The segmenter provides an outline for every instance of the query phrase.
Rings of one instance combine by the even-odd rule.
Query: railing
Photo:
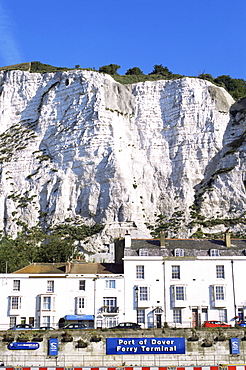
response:
[[[105,306],[101,307],[101,312],[104,313],[118,313],[119,311],[119,307],[103,307]]]

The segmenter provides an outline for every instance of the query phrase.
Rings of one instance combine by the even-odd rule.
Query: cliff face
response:
[[[0,72],[0,155],[1,167],[0,190],[0,230],[15,235],[23,221],[30,226],[40,223],[50,225],[87,219],[107,224],[105,233],[112,236],[132,227],[136,232],[148,233],[145,223],[153,224],[157,215],[164,215],[169,219],[178,214],[179,226],[170,231],[170,235],[189,236],[199,227],[196,212],[206,220],[213,218],[241,218],[245,204],[245,150],[244,145],[245,113],[235,106],[231,116],[229,110],[234,101],[226,91],[206,81],[194,78],[140,83],[126,86],[116,83],[110,76],[88,71],[74,71],[45,74],[31,74],[26,71]],[[225,226],[220,224],[214,231],[224,230]],[[236,228],[243,229],[243,224],[237,224]]]

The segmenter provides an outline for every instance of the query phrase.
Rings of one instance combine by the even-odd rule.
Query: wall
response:
[[[242,364],[246,363],[246,341],[242,340],[244,336],[244,330],[240,329],[226,329],[222,332],[226,335],[226,341],[215,341],[219,334],[219,330],[200,330],[196,332],[200,340],[193,342],[188,340],[192,335],[191,329],[167,329],[163,330],[152,329],[154,330],[121,332],[93,330],[73,333],[73,342],[63,343],[62,338],[63,331],[52,332],[59,337],[59,354],[57,358],[52,358],[48,356],[48,341],[51,332],[44,333],[44,340],[40,344],[40,348],[33,351],[29,350],[8,350],[6,342],[2,341],[3,336],[6,332],[2,332],[0,338],[0,360],[4,362],[5,366],[85,366],[100,367],[105,366],[112,367],[135,366],[179,366],[233,364]],[[153,338],[168,337],[186,337],[186,353],[183,355],[171,354],[158,355],[154,354],[146,355],[106,355],[106,337],[127,338],[145,338],[149,337]],[[230,355],[229,339],[234,337],[240,337],[241,355]],[[81,338],[89,344],[86,348],[77,348],[77,341]],[[212,347],[203,347],[204,338],[210,339],[213,343]],[[91,342],[92,335],[99,335],[103,339],[99,342]],[[16,338],[19,333],[15,333]]]

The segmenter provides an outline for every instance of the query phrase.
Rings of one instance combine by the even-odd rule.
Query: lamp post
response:
[[[135,292],[136,306],[136,321],[138,325],[138,286],[135,286]]]

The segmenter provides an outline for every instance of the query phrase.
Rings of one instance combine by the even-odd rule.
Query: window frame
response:
[[[184,257],[184,249],[180,248],[176,248],[175,250],[174,248],[174,256],[177,257]]]
[[[225,287],[222,285],[215,285],[214,288],[214,296],[216,301],[224,301],[225,299]]]
[[[172,279],[178,279],[179,281],[180,277],[180,265],[172,265]],[[175,270],[176,268],[176,272]]]
[[[182,324],[182,310],[178,308],[174,308],[176,309],[173,309],[173,323],[178,324]]]
[[[150,300],[150,290],[148,286],[139,286],[138,288],[139,292],[138,295],[139,301],[143,302],[144,300],[145,302]]]
[[[220,256],[219,251],[218,249],[210,249],[210,256],[212,257],[216,257]]]
[[[116,280],[114,279],[109,279],[105,280],[105,289],[116,289]]]
[[[225,279],[225,270],[224,265],[216,265],[216,278],[219,279]]]
[[[14,279],[13,282],[13,291],[20,291],[20,280],[18,279]]]
[[[85,291],[86,284],[86,280],[82,279],[84,280],[79,280],[79,290],[82,291],[80,290]]]
[[[149,252],[147,248],[140,248],[139,251],[139,256],[149,256]]]
[[[54,280],[47,280],[47,293],[54,293]]]
[[[145,309],[138,309],[137,312],[137,322],[141,324],[145,324]]]
[[[10,299],[10,309],[13,310],[17,310],[21,309],[21,297],[19,296],[11,296]]]
[[[143,265],[136,265],[136,279],[141,280],[143,280],[145,277],[145,266]]]

